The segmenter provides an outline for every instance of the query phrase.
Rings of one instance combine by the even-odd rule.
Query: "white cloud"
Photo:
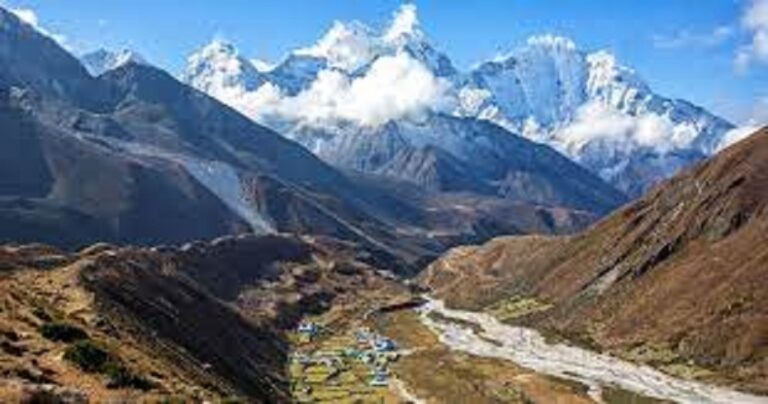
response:
[[[761,128],[761,126],[745,125],[726,132],[716,150],[719,151],[724,149],[746,138]]]
[[[750,0],[749,5],[745,11],[741,21],[742,27],[750,33],[751,38],[751,42],[741,47],[737,52],[734,63],[738,71],[745,72],[753,63],[768,63],[768,0]]]
[[[53,33],[40,25],[38,16],[34,10],[27,8],[12,8],[8,10],[20,19],[20,20],[36,29],[40,33],[53,39],[62,46],[67,47],[67,39],[64,35]]]
[[[733,144],[745,138],[768,124],[768,97],[762,97],[757,100],[752,107],[749,117],[743,125],[726,133],[723,138],[717,149],[720,150]]]
[[[668,117],[650,113],[633,116],[611,109],[599,102],[591,102],[579,108],[572,123],[560,130],[556,136],[566,154],[575,155],[586,145],[592,142],[598,142],[610,144],[618,150],[625,147],[628,152],[636,146],[649,147],[663,153],[678,148],[687,147],[697,134],[696,128],[687,124],[674,125]]]
[[[268,82],[254,92],[242,92],[216,95],[221,99],[257,121],[266,122],[273,118],[287,119],[317,126],[346,121],[365,126],[377,126],[393,120],[405,117],[416,117],[431,109],[448,109],[452,101],[448,95],[450,84],[434,76],[427,68],[404,52],[382,57],[375,61],[365,75],[351,78],[343,73],[332,69],[321,71],[316,79],[309,88],[293,97],[287,96],[277,87]]]
[[[673,35],[668,36],[660,35],[654,37],[653,42],[655,47],[661,49],[674,49],[690,47],[699,47],[708,48],[715,47],[720,45],[733,36],[735,32],[733,28],[729,26],[720,26],[710,32],[702,33],[696,33],[686,30],[680,31]]]

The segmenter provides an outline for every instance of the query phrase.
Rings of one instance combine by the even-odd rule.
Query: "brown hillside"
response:
[[[555,305],[550,311],[519,320],[594,344],[623,355],[668,366],[683,364],[697,376],[728,380],[755,391],[768,392],[768,272],[768,128],[763,130],[705,162],[658,186],[642,199],[622,209],[578,236],[563,238],[507,238],[495,240],[481,247],[465,248],[451,252],[431,266],[422,277],[423,282],[454,306],[479,309],[504,298],[519,296],[531,297]]]
[[[375,268],[363,262],[372,256],[356,245],[323,238],[280,236],[241,236],[174,248],[141,249],[97,245],[71,255],[43,246],[0,246],[0,402],[57,402],[50,397],[76,402],[110,402],[163,401],[173,397],[192,402],[238,398],[246,402],[289,402],[289,387],[285,367],[288,351],[286,328],[293,327],[301,315],[341,302],[367,290],[401,290],[396,284],[376,275]],[[100,354],[110,358],[103,364],[98,364]],[[73,349],[80,355],[73,360]]]

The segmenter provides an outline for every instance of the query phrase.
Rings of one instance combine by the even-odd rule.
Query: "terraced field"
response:
[[[295,332],[291,337],[294,347],[289,368],[292,394],[295,400],[299,402],[368,403],[397,403],[401,401],[389,382],[378,386],[371,383],[377,368],[389,370],[389,363],[397,358],[398,354],[392,352],[372,354],[367,342],[360,342],[355,334],[364,328],[361,323],[354,321],[341,328],[329,327],[321,327],[320,331],[313,339]]]

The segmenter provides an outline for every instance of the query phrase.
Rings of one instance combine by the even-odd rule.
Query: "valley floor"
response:
[[[635,394],[621,388],[591,389],[589,383],[574,380],[570,375],[549,375],[547,371],[532,370],[504,357],[478,354],[454,345],[445,338],[441,330],[425,319],[428,311],[406,305],[392,309],[376,310],[365,302],[353,309],[338,308],[320,316],[306,318],[304,323],[317,325],[319,331],[310,341],[306,335],[298,332],[293,335],[293,358],[289,368],[294,399],[300,402],[443,403],[450,402],[495,403],[565,402],[572,403],[587,403],[599,401],[619,404],[631,399],[635,403],[656,403],[661,401]],[[372,361],[361,360],[359,354],[368,351],[373,352],[359,336],[366,333],[392,341],[394,346],[392,351],[374,355]],[[378,373],[380,378],[381,385],[372,385]]]
[[[419,318],[422,324],[439,336],[439,341],[454,351],[481,357],[510,361],[541,373],[572,380],[588,386],[590,396],[597,400],[606,399],[606,390],[610,396],[618,389],[668,401],[684,403],[768,403],[768,397],[760,397],[697,382],[672,377],[650,367],[637,365],[606,355],[561,343],[549,343],[540,333],[531,329],[506,325],[490,314],[447,309],[442,301],[430,300],[420,308]]]
[[[168,300],[159,293],[180,290],[171,275],[176,273],[147,258],[146,252],[104,250],[73,257],[56,255],[46,250],[34,254],[57,268],[0,271],[0,402],[22,402],[21,397],[50,397],[72,402],[154,402],[175,398],[216,402],[241,396],[244,403],[268,397],[270,401],[376,403],[562,403],[653,404],[663,402],[702,403],[768,403],[768,399],[670,376],[654,369],[563,343],[552,343],[532,329],[503,324],[502,318],[543,310],[546,306],[531,299],[517,299],[493,306],[488,313],[447,309],[441,301],[421,297],[401,282],[364,271],[354,276],[353,266],[321,271],[319,266],[286,268],[284,272],[307,278],[314,272],[328,278],[308,284],[350,289],[313,314],[303,316],[300,327],[286,333],[287,345],[275,349],[274,373],[280,375],[280,398],[272,391],[247,396],[234,390],[209,361],[192,358],[201,348],[182,349],[180,332],[150,343],[141,336],[150,333],[125,312],[107,311],[102,303],[107,294],[92,285],[111,279],[125,288],[125,298],[144,302],[143,316],[152,316],[156,306],[172,314],[176,325],[187,311],[182,301],[209,303],[192,309],[210,308],[219,301],[187,289],[180,300]],[[201,333],[206,328],[229,331],[248,325],[222,311],[202,316],[203,327],[174,326],[173,330],[195,329],[200,339],[210,339],[210,347],[223,348],[215,357],[262,360],[269,347],[254,345],[250,351],[235,350],[231,340],[215,339],[219,332]],[[267,341],[284,333],[267,334],[249,326],[236,340]],[[131,268],[109,265],[105,260],[120,257],[119,263],[131,261]],[[157,289],[148,290],[146,279],[163,279]],[[252,302],[257,302],[259,290],[250,290]],[[345,284],[329,280],[350,277]],[[255,375],[242,384],[260,380]],[[233,365],[242,373],[242,362]],[[94,354],[101,361],[94,368]],[[262,306],[255,306],[255,312],[263,312]],[[271,288],[263,296],[276,294]],[[142,278],[143,283],[127,283]]]
[[[306,319],[306,324],[316,324],[320,331],[310,340],[298,332],[293,337],[293,359],[290,368],[294,398],[300,402],[444,403],[451,402],[494,403],[566,402],[571,403],[605,402],[610,404],[679,402],[684,403],[767,403],[768,399],[701,383],[673,377],[646,366],[636,365],[610,356],[560,343],[550,343],[535,330],[506,325],[489,314],[447,309],[439,300],[429,300],[417,308],[406,306],[391,310],[377,310],[363,303],[356,309],[335,309],[322,315]],[[395,347],[391,352],[373,356],[370,362],[360,359],[360,353],[375,351],[359,339],[360,331],[392,341]],[[381,384],[372,383],[378,373]]]

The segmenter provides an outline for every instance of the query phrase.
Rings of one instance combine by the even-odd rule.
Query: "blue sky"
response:
[[[570,37],[585,49],[607,49],[615,53],[623,63],[637,69],[658,93],[688,99],[739,123],[751,118],[768,119],[768,63],[756,56],[747,68],[736,69],[734,61],[739,50],[748,47],[755,33],[743,21],[751,0],[620,0],[602,1],[570,0],[416,0],[423,28],[441,50],[445,51],[462,68],[512,48],[533,34],[552,33]],[[359,20],[373,26],[384,26],[401,3],[392,0],[1,0],[6,7],[31,9],[36,13],[41,25],[51,32],[65,36],[68,45],[74,52],[82,52],[102,46],[109,48],[129,47],[138,51],[152,62],[176,73],[182,69],[186,56],[215,37],[222,37],[236,44],[245,56],[276,61],[291,49],[313,43],[328,29],[333,20]]]

